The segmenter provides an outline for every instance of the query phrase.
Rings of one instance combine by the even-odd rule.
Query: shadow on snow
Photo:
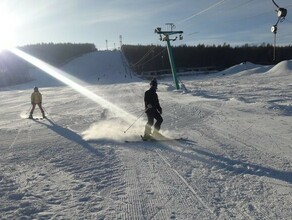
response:
[[[272,168],[266,167],[252,163],[246,162],[240,160],[227,158],[222,155],[215,154],[215,153],[200,149],[196,149],[192,147],[188,148],[188,149],[193,151],[196,154],[191,154],[190,152],[186,153],[173,149],[173,148],[162,143],[154,143],[149,146],[144,145],[144,149],[154,150],[157,149],[168,151],[180,156],[199,161],[208,165],[218,167],[216,168],[229,171],[237,175],[248,174],[261,177],[266,177],[275,179],[287,182],[292,184],[292,172],[287,171],[283,171]],[[181,142],[179,145],[184,146]],[[140,147],[136,145],[135,147]],[[191,145],[194,146],[194,144]]]
[[[102,156],[103,154],[93,147],[78,134],[75,132],[69,129],[63,127],[57,124],[50,119],[48,118],[46,119],[50,124],[45,123],[41,121],[34,121],[36,122],[46,126],[46,127],[50,129],[59,135],[82,146],[84,148],[88,150],[89,152],[94,154],[98,156]]]

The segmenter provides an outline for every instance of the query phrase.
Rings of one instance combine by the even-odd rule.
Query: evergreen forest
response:
[[[207,45],[201,44],[194,46],[190,46],[184,45],[172,47],[175,65],[177,69],[192,68],[198,68],[207,67],[219,70],[244,62],[251,62],[257,64],[268,65],[275,64],[281,61],[292,59],[292,46],[279,46],[275,48],[275,60],[274,57],[274,49],[273,45],[263,43],[262,45],[256,46],[245,44],[247,45],[233,47],[227,44],[219,45]],[[134,71],[139,73],[141,72],[159,70],[170,69],[170,66],[168,54],[166,46],[152,45],[143,46],[141,45],[123,45],[122,50],[128,60],[131,67]]]

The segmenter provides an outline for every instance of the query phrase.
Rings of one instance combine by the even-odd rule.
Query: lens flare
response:
[[[122,120],[130,124],[134,123],[132,121],[137,121],[138,117],[134,116],[112,103],[97,95],[78,83],[76,82],[81,81],[73,77],[69,74],[63,71],[48,64],[43,61],[28,54],[16,48],[11,48],[10,51],[16,55],[50,75],[60,81],[67,85],[79,93],[90,99],[96,103],[100,105],[105,109],[109,109],[114,115],[121,119],[118,123],[119,124],[123,123],[120,121]],[[92,129],[88,129],[84,134],[86,139],[96,139],[93,137],[97,134],[92,134]],[[142,125],[142,121],[140,121],[139,126],[140,128]],[[117,126],[113,126],[113,122],[110,126],[117,128]],[[176,141],[173,141],[173,143],[180,144]],[[114,131],[111,127],[111,134]],[[104,136],[108,136],[108,133],[105,133]],[[121,134],[116,134],[117,137]],[[94,131],[97,129],[93,127]],[[118,128],[120,131],[122,130]],[[109,129],[104,129],[107,130]]]
[[[10,50],[11,52],[37,67],[58,80],[69,86],[76,91],[81,94],[102,106],[104,108],[108,109],[113,113],[127,122],[130,123],[136,119],[138,118],[136,117],[117,106],[92,92],[83,86],[77,83],[77,79],[75,80],[69,79],[74,77],[71,76],[65,72],[48,64],[43,61],[32,56],[16,48],[11,48]]]

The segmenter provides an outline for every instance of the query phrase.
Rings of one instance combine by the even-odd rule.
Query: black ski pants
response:
[[[161,127],[161,125],[163,121],[163,119],[161,115],[158,111],[153,109],[153,110],[151,109],[146,112],[148,121],[147,122],[145,130],[145,133],[150,134],[151,132],[151,128],[153,125],[154,123],[154,127],[155,130],[159,131]],[[154,122],[154,118],[156,120],[155,125]]]

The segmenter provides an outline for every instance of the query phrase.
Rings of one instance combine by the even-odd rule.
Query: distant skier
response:
[[[163,119],[161,115],[162,113],[162,109],[159,102],[158,96],[156,92],[157,88],[157,82],[156,78],[153,78],[150,83],[150,89],[145,92],[144,97],[145,108],[145,112],[147,115],[148,121],[145,127],[144,138],[145,139],[151,139],[151,137],[155,138],[163,136],[159,133],[159,132]],[[154,130],[151,136],[151,128],[154,125]],[[154,124],[154,118],[157,122]]]
[[[42,107],[42,94],[39,92],[38,87],[34,87],[34,91],[31,95],[31,101],[32,107],[29,117],[31,119],[33,119],[33,113],[36,106],[37,105],[38,105],[42,113],[42,117],[44,118],[46,117],[44,111]]]

